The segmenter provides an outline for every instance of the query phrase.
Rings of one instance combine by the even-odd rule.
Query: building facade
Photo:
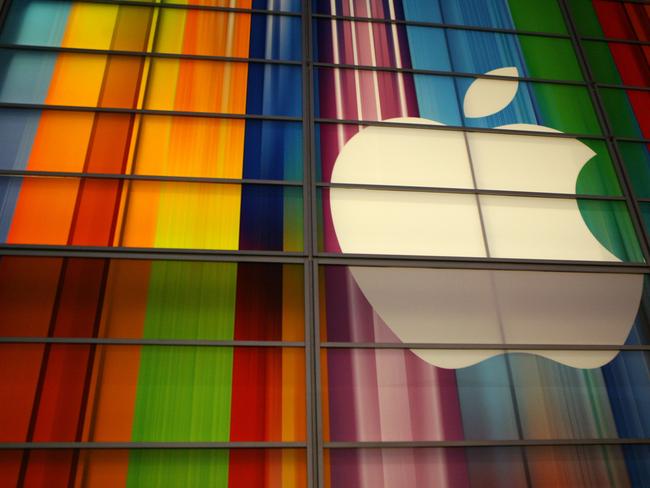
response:
[[[4,0],[0,18],[0,486],[323,487],[650,487],[650,68],[650,7],[639,0]]]

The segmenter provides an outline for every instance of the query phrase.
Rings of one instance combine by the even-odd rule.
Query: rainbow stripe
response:
[[[0,179],[0,241],[13,244],[44,244],[211,249],[268,249],[297,251],[302,249],[302,193],[295,187],[225,184],[25,177]],[[300,124],[234,120],[220,118],[23,109],[3,113],[0,124],[12,136],[0,167],[24,170],[226,178],[257,178],[299,181],[302,175]],[[251,65],[241,62],[95,54],[13,51],[4,53],[8,68],[0,86],[0,101],[19,103],[211,113],[301,116],[300,68],[281,65]],[[164,9],[87,3],[31,1],[12,10],[3,42],[124,51],[193,54],[242,58],[296,59],[299,55],[300,19],[196,10]]]
[[[0,360],[2,441],[193,442],[246,441],[306,441],[305,358],[302,348],[246,347],[41,345],[3,345]],[[4,258],[0,262],[0,333],[5,336],[304,341],[303,274],[301,266],[291,265],[41,258]],[[204,454],[163,451],[119,451],[115,463],[96,462],[70,450],[48,465],[46,453],[34,452],[20,457],[0,473],[1,485],[12,486],[21,475],[28,485],[47,478],[48,484],[87,481],[92,486],[137,486],[163,479],[181,486],[242,486],[247,485],[305,487],[305,452],[293,450],[221,451]]]
[[[604,368],[580,371],[536,356],[517,354],[495,357],[477,365],[454,371],[429,366],[408,350],[345,350],[324,351],[321,358],[325,439],[335,441],[594,438],[647,436],[650,431],[648,357],[642,353],[622,353]],[[435,454],[405,448],[398,456],[388,450],[331,450],[326,454],[328,486],[344,487],[417,486],[476,486],[475,465],[481,465],[481,482],[519,486],[640,486],[650,475],[645,446],[638,451],[617,448],[567,463],[540,450],[464,450],[442,450]],[[318,114],[331,119],[383,120],[396,117],[425,117],[448,125],[492,127],[512,123],[540,124],[573,133],[600,134],[598,119],[584,87],[521,83],[517,97],[507,109],[483,119],[467,119],[461,114],[462,96],[473,79],[385,72],[320,69]],[[328,20],[318,24],[319,57],[331,62],[479,73],[506,66],[516,66],[522,76],[578,80],[583,79],[570,46],[553,52],[553,62],[544,62],[556,40],[510,35],[489,35],[479,32]],[[319,2],[320,10],[330,14],[364,16],[566,33],[560,10],[554,1],[530,2],[519,0],[503,1],[423,2],[390,0],[386,2]],[[321,269],[321,336],[323,341],[394,342],[398,340],[374,312],[346,268],[333,266]],[[599,240],[623,260],[642,260],[628,215],[602,202],[580,202],[583,217]],[[598,154],[581,173],[576,193],[620,194],[605,142],[582,140]],[[328,182],[337,156],[346,142],[361,128],[348,125],[322,124],[318,127],[321,177]],[[332,225],[327,194],[322,197],[321,247],[328,251],[340,251]],[[648,343],[645,312],[641,309],[628,343]],[[621,106],[629,103],[621,91]]]

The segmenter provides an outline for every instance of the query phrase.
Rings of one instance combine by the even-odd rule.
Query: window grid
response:
[[[142,108],[148,89],[148,80],[139,86],[143,96],[137,109],[109,109],[93,107],[61,107],[33,104],[0,104],[0,107],[101,111],[142,115],[151,114],[303,122],[304,173],[302,182],[278,180],[257,180],[127,174],[123,175],[55,172],[1,171],[3,176],[47,176],[122,179],[143,179],[303,186],[304,230],[305,246],[303,252],[271,251],[225,251],[119,248],[110,249],[88,246],[56,246],[0,245],[0,255],[81,257],[131,259],[170,259],[208,261],[300,263],[304,268],[305,342],[281,341],[143,340],[139,339],[1,337],[0,343],[171,345],[217,347],[238,346],[305,348],[307,385],[307,442],[137,443],[53,442],[0,443],[0,449],[50,449],[203,448],[301,448],[307,451],[308,487],[323,487],[323,454],[325,449],[348,448],[415,447],[639,445],[650,444],[650,439],[609,439],[488,441],[484,440],[414,442],[327,442],[323,440],[320,384],[321,380],[320,350],[333,348],[410,349],[414,344],[321,342],[319,331],[319,268],[323,265],[421,266],[472,269],[550,270],[643,273],[650,273],[650,243],[643,222],[639,202],[650,202],[650,198],[636,198],[618,145],[620,141],[650,142],[650,140],[616,136],[613,132],[597,88],[601,87],[649,91],[650,87],[634,87],[595,82],[580,41],[592,41],[650,45],[650,42],[582,36],[578,35],[566,0],[558,0],[570,34],[561,34],[383,19],[326,15],[312,12],[312,0],[304,0],[301,13],[268,10],[109,0],[83,0],[92,3],[150,7],[155,10],[166,8],[279,15],[302,18],[303,61],[289,61],[178,54],[4,45],[0,48],[138,56],[148,59],[157,57],[274,64],[301,65],[303,75],[303,117],[268,116],[147,110]],[[312,27],[314,19],[334,19],[423,26],[502,33],[526,34],[571,40],[586,81],[576,82],[543,79],[547,83],[587,86],[603,132],[602,136],[567,134],[562,136],[591,138],[606,141],[623,191],[622,196],[543,194],[537,196],[624,201],[628,207],[646,263],[595,263],[567,260],[461,258],[335,254],[319,251],[316,223],[318,219],[317,193],[319,188],[342,187],[346,185],[316,181],[315,126],[322,123],[373,125],[388,125],[371,121],[321,119],[314,116],[314,71],[321,67],[501,79],[497,76],[368,66],[342,65],[314,62]],[[649,351],[650,345],[587,345],[581,346],[508,344],[418,344],[419,348],[444,349],[535,349]],[[536,192],[470,190],[471,194],[530,195]],[[512,133],[508,131],[448,126],[447,130]],[[373,189],[395,188],[383,185],[353,185],[357,187]],[[0,24],[6,15],[10,1],[4,1]],[[520,76],[521,81],[543,81]],[[628,0],[628,3],[645,3],[641,0]],[[418,188],[420,192],[440,189]]]

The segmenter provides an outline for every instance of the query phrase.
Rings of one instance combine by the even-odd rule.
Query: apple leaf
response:
[[[518,80],[511,81],[484,79],[481,78],[474,81],[470,86],[465,94],[463,110],[466,117],[475,118],[491,115],[503,109],[512,101],[516,94],[518,86]],[[487,72],[486,74],[511,77],[518,77],[518,71],[516,67],[506,67]]]

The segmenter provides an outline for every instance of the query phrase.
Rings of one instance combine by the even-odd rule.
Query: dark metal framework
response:
[[[303,12],[236,8],[121,0],[74,0],[81,2],[146,7],[282,16],[300,19],[302,27],[302,57],[300,61],[151,52],[140,52],[0,44],[0,49],[198,60],[235,63],[258,63],[293,66],[302,70],[302,117],[139,109],[65,106],[1,102],[0,108],[104,112],[130,114],[220,118],[238,120],[262,120],[301,123],[303,130],[303,179],[299,181],[213,178],[189,176],[79,173],[48,171],[0,170],[0,178],[23,177],[82,178],[252,185],[271,185],[301,188],[303,199],[303,233],[305,245],[303,252],[263,251],[234,251],[76,246],[19,245],[0,244],[0,256],[82,257],[87,258],[278,263],[302,265],[304,273],[305,341],[264,341],[47,337],[0,337],[0,344],[53,344],[119,346],[236,347],[287,347],[305,349],[307,436],[306,442],[136,442],[0,442],[0,449],[29,450],[44,449],[301,449],[306,451],[308,486],[321,488],[324,483],[323,461],[325,449],[401,448],[426,447],[449,448],[483,447],[648,445],[650,439],[594,439],[421,441],[403,442],[325,442],[322,426],[321,351],[329,349],[412,349],[505,350],[650,351],[650,345],[474,344],[321,342],[319,322],[319,273],[323,266],[359,266],[558,271],[650,274],[650,239],[644,227],[640,203],[650,203],[650,198],[636,197],[619,148],[619,142],[650,143],[649,139],[621,137],[614,134],[599,92],[600,88],[649,91],[650,87],[615,85],[594,81],[581,41],[623,43],[648,46],[650,42],[580,36],[566,0],[557,0],[568,29],[567,34],[376,18],[355,17],[314,13],[311,0],[303,0]],[[578,59],[584,81],[543,79],[525,77],[513,78],[526,82],[578,86],[587,89],[603,134],[564,134],[450,126],[429,126],[365,120],[340,120],[317,118],[315,112],[314,76],[318,69],[364,70],[425,75],[514,80],[509,77],[471,73],[421,70],[401,68],[324,63],[313,59],[313,26],[315,20],[339,20],[547,37],[570,41]],[[468,258],[417,256],[350,255],[324,252],[318,246],[318,193],[334,187],[380,190],[443,192],[548,198],[574,198],[620,202],[628,209],[645,261],[641,263],[609,263],[563,260]],[[580,138],[605,141],[622,189],[621,195],[576,195],[503,190],[402,187],[387,185],[329,183],[317,179],[315,133],[317,124],[338,124],[514,134]],[[12,0],[0,0],[0,29]],[[626,0],[626,3],[646,3],[642,0]]]

